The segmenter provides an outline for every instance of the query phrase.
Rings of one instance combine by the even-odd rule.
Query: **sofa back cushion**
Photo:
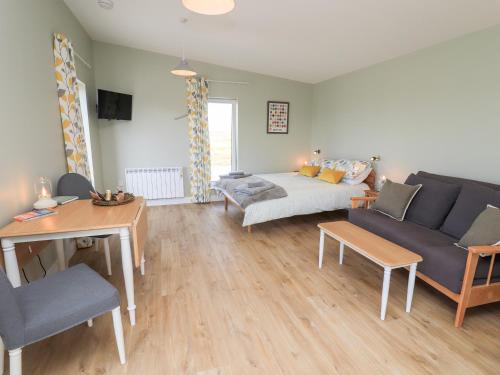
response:
[[[500,191],[495,190],[487,186],[474,183],[464,183],[456,202],[443,224],[440,230],[445,233],[459,239],[467,232],[478,215],[485,210],[488,204],[498,207],[500,206]]]
[[[431,229],[438,229],[443,223],[446,217],[449,213],[459,194],[461,189],[461,185],[448,183],[413,174],[407,178],[405,184],[410,185],[423,185],[409,207],[406,216],[406,220],[419,224]]]
[[[453,177],[435,174],[430,173],[422,171],[420,171],[416,174],[419,176],[444,182],[449,183],[460,185],[467,183],[475,183],[483,186],[488,187],[494,190],[500,191],[500,185],[490,183],[486,182],[456,177]]]

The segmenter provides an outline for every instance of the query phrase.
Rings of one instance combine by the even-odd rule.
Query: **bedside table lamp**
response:
[[[52,191],[51,184],[50,180],[46,177],[40,177],[35,184],[35,192],[38,196],[38,200],[34,203],[33,207],[36,209],[52,208],[57,206],[57,202],[52,199]]]

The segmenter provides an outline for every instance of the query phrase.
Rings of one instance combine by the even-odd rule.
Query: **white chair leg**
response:
[[[96,238],[94,239],[95,243],[95,252],[98,252],[99,250],[99,245],[100,239]]]
[[[4,350],[5,350],[3,342],[1,336],[0,338],[0,375],[3,375],[4,373]]]
[[[109,238],[104,238],[103,240],[106,263],[107,268],[108,276],[111,276],[112,275],[111,262],[110,257]]]
[[[125,349],[123,331],[121,316],[120,307],[118,307],[112,310],[113,322],[116,340],[117,347],[119,355],[120,361],[122,365],[126,363]]]
[[[89,319],[88,321],[87,319],[87,323],[88,327],[91,327],[89,328],[93,327],[93,319]]]
[[[19,348],[18,349],[10,350],[9,351],[10,371],[10,375],[22,375],[22,350],[23,349]]]

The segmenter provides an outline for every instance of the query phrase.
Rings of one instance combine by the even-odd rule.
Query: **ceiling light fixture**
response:
[[[190,66],[186,58],[185,57],[184,45],[184,41],[182,41],[182,57],[180,63],[173,69],[171,71],[172,74],[177,76],[184,77],[191,77],[197,75],[197,73]],[[185,18],[182,18],[180,22],[184,25],[189,21]]]
[[[230,12],[234,9],[235,5],[235,0],[182,0],[183,5],[188,9],[193,12],[205,15],[220,15],[225,14]]]
[[[97,0],[97,4],[102,8],[108,10],[114,9],[113,8],[114,6],[114,2],[111,0]]]

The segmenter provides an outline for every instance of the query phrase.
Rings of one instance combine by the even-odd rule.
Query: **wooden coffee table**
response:
[[[390,282],[391,270],[404,267],[409,267],[409,274],[406,307],[406,312],[410,312],[413,295],[417,264],[423,260],[421,256],[410,251],[347,221],[335,221],[337,222],[320,223],[318,226],[320,230],[319,257],[319,269],[322,265],[324,246],[324,238],[325,234],[340,242],[339,265],[343,262],[344,245],[348,246],[355,251],[384,268],[384,270],[380,319],[384,321],[386,313]]]

